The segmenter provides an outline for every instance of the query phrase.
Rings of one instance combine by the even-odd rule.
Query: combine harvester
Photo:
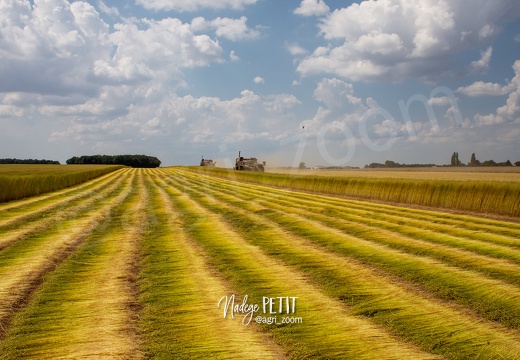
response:
[[[258,163],[258,162],[257,158],[245,158],[241,156],[241,152],[239,151],[238,157],[236,159],[234,170],[249,171],[255,171],[264,172],[265,166],[266,166],[266,162],[265,161],[262,163]]]
[[[200,164],[200,166],[215,167],[217,163],[210,159],[204,159],[203,155]]]

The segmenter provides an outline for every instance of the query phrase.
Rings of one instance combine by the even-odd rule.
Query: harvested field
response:
[[[325,358],[378,359],[520,359],[520,223],[334,197],[261,184],[266,174],[253,174],[246,184],[221,172],[174,167],[150,169],[121,169],[66,189],[0,205],[0,358],[135,358],[308,359]],[[226,311],[225,305],[234,299],[236,307]]]

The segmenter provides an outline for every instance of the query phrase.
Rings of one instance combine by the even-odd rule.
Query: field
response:
[[[266,171],[273,173],[329,176],[356,177],[361,177],[397,179],[413,179],[436,180],[479,181],[520,181],[520,167],[516,166],[510,167],[503,166],[501,167],[427,167],[405,168],[385,168],[363,169],[340,169],[336,170],[330,169],[305,169],[283,168],[270,168],[268,167]]]
[[[9,201],[42,194],[47,192],[54,191],[81,183],[110,172],[122,167],[121,166],[99,165],[27,165],[16,164],[10,165],[0,164],[0,202]]]
[[[513,213],[519,200],[515,181],[495,182],[496,188],[508,195],[512,213],[501,213],[505,195],[486,206],[487,212],[513,221],[491,219],[462,213],[452,213],[399,206],[363,200],[317,194],[344,187],[342,183],[313,182],[315,189],[295,187],[310,185],[301,179],[279,174],[248,174],[176,167],[149,169],[123,168],[57,192],[0,204],[0,358],[127,358],[318,359],[520,359],[520,223]],[[489,189],[491,181],[475,184],[458,180],[478,195]],[[392,192],[374,190],[392,179],[369,177],[372,195]],[[443,186],[444,195],[464,192],[455,186]],[[424,199],[418,184],[412,199]]]
[[[337,171],[285,171],[275,170],[271,173],[237,172],[227,169],[219,168],[193,167],[194,172],[292,190],[362,199],[411,206],[419,206],[450,211],[472,212],[480,215],[508,217],[514,219],[520,218],[520,172],[509,173],[494,173],[470,171],[417,170],[413,171],[361,171],[357,170]],[[507,180],[497,181],[496,177],[510,175]]]

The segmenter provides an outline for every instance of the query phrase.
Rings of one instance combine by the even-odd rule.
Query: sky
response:
[[[308,166],[357,166],[389,160],[407,164],[420,163],[449,164],[454,151],[465,164],[475,152],[477,160],[520,161],[520,4],[519,0],[370,0],[361,2],[333,0],[136,0],[126,1],[0,0],[0,158],[28,158],[58,160],[63,163],[72,156],[103,154],[142,154],[159,157],[163,165],[198,165],[202,157],[217,161],[217,166],[232,167],[239,151],[246,157],[255,157],[271,166],[298,166],[301,161]]]

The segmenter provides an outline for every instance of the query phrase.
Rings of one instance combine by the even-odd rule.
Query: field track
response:
[[[148,358],[297,359],[334,358],[365,359],[520,359],[520,223],[501,221],[288,191],[198,174],[183,168],[134,169],[124,168],[70,188],[0,205],[0,359],[41,358]],[[254,316],[262,315],[262,297],[297,297],[296,312],[286,316],[301,320],[292,324],[255,324]],[[261,304],[248,326],[243,314],[224,317],[219,301],[236,293],[238,305],[247,294],[249,304]]]

